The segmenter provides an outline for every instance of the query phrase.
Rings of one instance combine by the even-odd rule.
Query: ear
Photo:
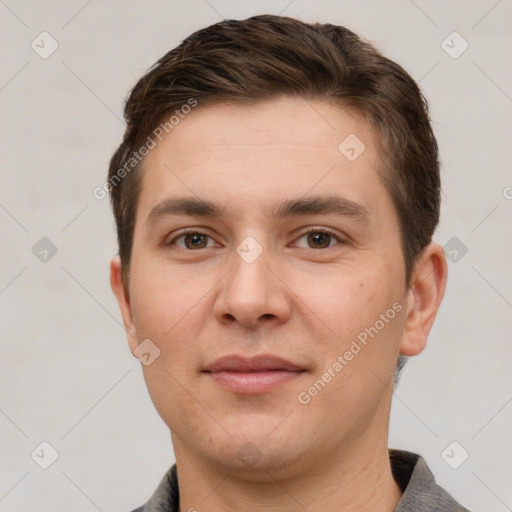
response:
[[[400,346],[400,354],[407,356],[417,355],[425,348],[428,336],[445,292],[447,277],[447,263],[443,249],[439,244],[431,243],[424,249],[415,266],[407,299],[407,310],[403,337]]]
[[[112,290],[118,302],[121,312],[125,329],[126,330],[128,342],[132,354],[138,344],[135,326],[133,322],[131,307],[128,293],[123,281],[121,261],[119,255],[112,258],[110,265],[110,282]]]

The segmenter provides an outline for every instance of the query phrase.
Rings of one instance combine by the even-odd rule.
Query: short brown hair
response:
[[[440,199],[440,177],[437,144],[430,124],[427,103],[416,83],[402,67],[381,55],[374,47],[346,28],[329,24],[309,24],[292,18],[268,15],[260,15],[242,21],[226,20],[195,32],[163,57],[143,76],[131,91],[125,106],[126,131],[122,142],[110,161],[108,180],[117,229],[119,250],[125,282],[128,276],[143,160],[138,151],[164,120],[193,101],[202,106],[228,101],[250,104],[285,95],[322,101],[354,110],[372,123],[378,130],[384,156],[379,175],[391,196],[399,218],[407,284],[417,258],[430,242],[439,219]]]

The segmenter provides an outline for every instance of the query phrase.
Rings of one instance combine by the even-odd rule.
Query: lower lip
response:
[[[279,386],[292,381],[302,375],[303,371],[271,370],[273,371],[249,372],[243,372],[223,371],[206,373],[218,384],[224,388],[235,393],[250,394],[262,393],[270,391]]]

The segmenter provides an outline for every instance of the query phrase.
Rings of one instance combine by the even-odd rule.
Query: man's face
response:
[[[283,98],[254,106],[219,105],[192,112],[146,157],[137,212],[130,271],[129,310],[124,309],[132,351],[147,338],[161,351],[159,357],[143,369],[149,392],[160,415],[171,429],[175,453],[186,453],[221,467],[257,467],[286,471],[344,452],[369,439],[386,439],[390,397],[395,365],[404,340],[407,295],[398,219],[393,204],[376,171],[383,164],[375,131],[359,117],[319,102]],[[225,356],[239,356],[239,362],[213,364]],[[272,356],[284,359],[293,367],[272,360]]]

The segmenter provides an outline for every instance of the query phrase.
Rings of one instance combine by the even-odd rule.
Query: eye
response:
[[[209,236],[202,233],[196,232],[189,232],[181,235],[173,239],[170,243],[170,245],[174,245],[180,248],[185,249],[191,250],[202,249],[214,246],[215,244],[213,240]]]
[[[325,249],[340,243],[340,239],[336,236],[328,231],[322,230],[313,230],[315,231],[310,231],[304,234],[298,238],[294,245],[305,248],[320,249]]]

